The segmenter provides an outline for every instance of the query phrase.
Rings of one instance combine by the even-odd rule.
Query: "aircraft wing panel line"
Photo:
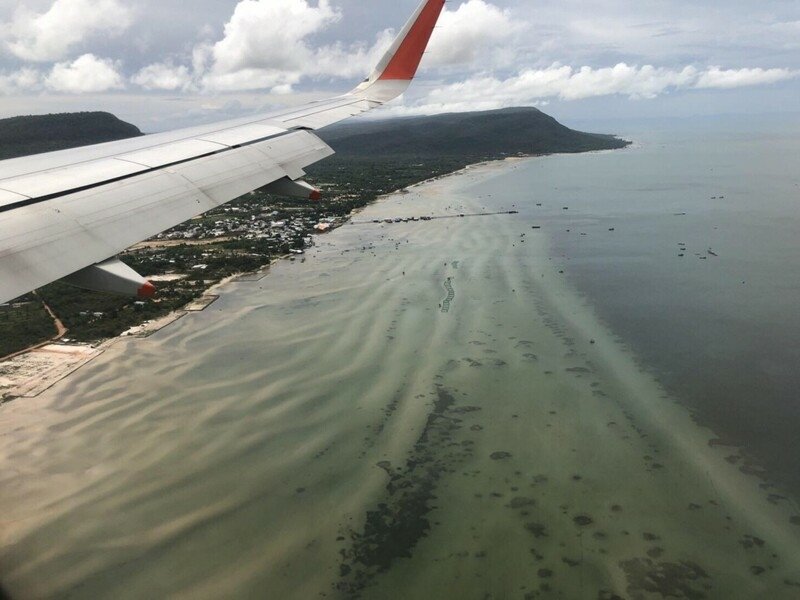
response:
[[[79,179],[79,183],[67,188],[63,182],[59,183],[63,175],[58,172],[41,172],[34,175],[5,180],[2,185],[17,189],[1,190],[9,192],[7,198],[0,194],[0,213],[18,208],[51,200],[82,191],[120,181],[160,169],[171,167],[198,159],[216,155],[281,137],[289,136],[294,133],[282,129],[280,133],[242,143],[235,146],[225,146],[217,143],[217,149],[163,164],[147,164],[135,155],[127,155],[104,159],[81,165],[82,169],[68,169],[76,176],[84,175],[83,180]],[[103,178],[102,174],[111,171],[108,164],[114,162],[129,165],[125,172],[109,178]],[[57,189],[60,191],[48,193],[50,189]],[[50,188],[46,187],[50,183]]]
[[[18,193],[3,189],[0,189],[0,207],[4,204],[11,203],[27,199],[29,199],[29,197]]]

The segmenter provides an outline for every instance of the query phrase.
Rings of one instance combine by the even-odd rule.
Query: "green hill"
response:
[[[397,156],[424,156],[482,158],[520,154],[568,153],[621,148],[629,143],[611,135],[587,133],[572,130],[534,107],[479,112],[444,114],[433,116],[347,122],[323,129],[318,134],[334,148],[340,157],[375,158]],[[81,112],[7,118],[0,120],[0,160],[9,158],[144,135],[138,128],[106,112]]]
[[[267,206],[288,215],[310,213],[315,221],[322,216],[343,216],[388,192],[461,169],[471,163],[510,155],[584,151],[623,147],[628,143],[611,136],[582,133],[567,128],[535,109],[512,109],[508,110],[377,121],[354,121],[319,131],[339,154],[309,167],[310,180],[324,185],[328,201],[312,206],[301,200],[274,198],[261,194],[256,210],[249,195],[243,199],[242,208],[262,214]],[[181,280],[161,286],[159,303],[136,308],[132,299],[76,290],[57,282],[40,289],[40,293],[68,327],[70,339],[89,341],[117,334],[156,315],[165,314],[203,292],[191,278],[187,287]],[[139,129],[105,112],[18,117],[0,120],[0,159],[32,154],[142,135]],[[44,309],[39,298],[27,295],[22,306],[0,305],[0,357],[47,340],[55,334],[52,318]],[[169,248],[170,261],[146,250],[128,254],[126,259],[141,272],[153,274],[175,269],[174,264],[194,265],[199,246]],[[214,273],[204,273],[214,281],[242,269],[242,247],[252,249],[253,241],[232,240],[218,256]],[[289,250],[286,243],[267,240],[247,266],[256,269]],[[100,319],[85,316],[97,312],[107,315]],[[309,228],[297,241],[313,231]]]
[[[416,156],[447,156],[494,157],[502,155],[564,153],[623,148],[630,143],[615,136],[580,132],[570,129],[536,108],[528,107],[479,112],[445,114],[374,121],[356,121],[333,126],[322,130],[319,135],[335,149],[339,157]]]
[[[110,113],[102,112],[82,112],[15,117],[0,120],[0,160],[127,138],[144,135],[138,128],[119,119]]]

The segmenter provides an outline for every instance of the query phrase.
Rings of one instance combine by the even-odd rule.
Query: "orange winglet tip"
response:
[[[148,281],[143,284],[137,291],[137,296],[141,298],[150,298],[154,296],[156,292],[156,288],[153,284]]]
[[[415,75],[441,12],[445,4],[445,0],[429,0],[421,12],[401,44],[380,76],[379,80],[412,80]]]
[[[317,201],[321,200],[322,196],[322,194],[320,190],[315,189],[309,193],[309,199],[312,201]]]

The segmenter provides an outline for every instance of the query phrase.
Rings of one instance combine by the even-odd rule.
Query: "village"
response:
[[[143,323],[156,320],[200,298],[209,287],[234,274],[259,270],[279,256],[302,255],[313,242],[312,234],[324,233],[347,221],[339,203],[348,201],[347,195],[337,194],[324,203],[311,204],[273,197],[261,191],[255,191],[236,201],[197,217],[131,248],[122,255],[124,261],[154,282],[159,292],[156,298],[144,300],[90,292],[57,282],[0,307],[0,327],[4,332],[0,346],[0,357],[46,342],[90,342],[115,336]]]
[[[164,232],[129,249],[121,255],[122,260],[154,283],[159,291],[154,299],[138,299],[86,291],[58,281],[0,306],[0,359],[55,342],[62,344],[96,344],[130,331],[146,333],[151,325],[174,313],[205,302],[210,287],[227,278],[244,273],[262,272],[272,261],[284,256],[300,258],[313,243],[313,235],[325,233],[348,221],[352,212],[388,192],[462,168],[468,160],[449,158],[400,165],[387,159],[340,159],[334,158],[314,166],[310,176],[323,193],[322,201],[312,202],[274,196],[258,190]],[[0,371],[9,366],[7,361]]]

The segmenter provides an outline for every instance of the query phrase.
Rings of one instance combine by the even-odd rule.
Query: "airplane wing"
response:
[[[320,193],[302,180],[305,167],[333,154],[333,150],[311,131],[378,107],[403,93],[413,78],[446,0],[423,0],[371,75],[348,94],[289,109],[208,125],[130,139],[0,161],[0,304],[58,279],[92,289],[149,296],[156,290],[149,282],[113,257],[130,246],[264,185],[276,193],[316,199]]]

